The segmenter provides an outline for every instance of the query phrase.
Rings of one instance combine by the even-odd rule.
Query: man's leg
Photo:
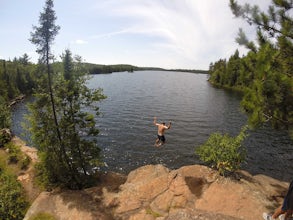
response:
[[[166,141],[165,136],[162,136],[161,141],[161,145],[165,144]]]
[[[282,214],[286,213],[286,212],[282,210],[282,206],[278,207],[280,208],[277,208],[272,216],[275,220],[276,219]]]
[[[160,147],[162,144],[163,143],[161,139],[159,139],[159,141],[157,145],[157,147]]]
[[[290,219],[292,217],[293,211],[293,210],[287,210],[286,214],[285,215],[285,219]]]
[[[155,142],[155,145],[157,148],[160,140],[158,136]]]

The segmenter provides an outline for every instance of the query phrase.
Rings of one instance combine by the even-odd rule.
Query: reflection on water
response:
[[[99,104],[101,113],[96,119],[100,133],[98,137],[98,141],[103,153],[103,158],[107,165],[104,169],[122,172],[128,172],[133,169],[146,164],[163,164],[171,168],[175,168],[200,162],[194,154],[195,147],[204,143],[212,132],[228,133],[236,136],[248,118],[239,111],[239,104],[241,97],[237,94],[211,87],[207,81],[207,75],[187,73],[151,71],[142,71],[131,73],[127,72],[93,76],[89,83],[89,87],[94,88],[100,87],[104,89],[104,93],[108,98]],[[292,176],[293,155],[292,142],[286,133],[275,131],[269,128],[265,128],[261,130],[251,132],[245,143],[248,150],[248,161],[243,167],[254,174],[263,173],[284,180],[290,180]],[[154,144],[156,137],[156,128],[153,124],[153,116],[157,116],[158,121],[172,122],[172,128],[166,132],[167,145],[155,149]],[[14,130],[18,135],[20,131],[17,121],[21,121],[22,114],[25,110],[21,103],[14,112]]]

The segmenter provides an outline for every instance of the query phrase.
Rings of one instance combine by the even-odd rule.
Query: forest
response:
[[[240,45],[244,45],[250,51],[245,55],[240,58],[238,50],[227,60],[221,59],[210,64],[209,71],[210,76],[209,80],[213,85],[225,88],[241,91],[243,95],[241,106],[244,112],[248,114],[249,118],[249,123],[255,127],[260,126],[264,123],[268,123],[276,129],[284,129],[288,130],[292,138],[293,135],[292,127],[293,125],[293,43],[293,22],[289,12],[292,12],[292,1],[273,1],[274,5],[270,6],[268,13],[260,12],[257,6],[252,7],[248,5],[240,6],[235,1],[231,0],[230,5],[231,9],[235,16],[246,20],[251,25],[255,25],[257,32],[257,41],[252,41],[248,39],[242,29],[240,29],[236,40]]]
[[[0,83],[1,99],[4,99],[6,101],[11,101],[21,95],[28,95],[32,94],[34,87],[35,87],[38,69],[38,64],[31,63],[29,56],[25,53],[22,57],[16,58],[16,57],[12,60],[0,60]],[[206,70],[198,70],[176,69],[167,69],[156,67],[139,67],[131,65],[126,64],[106,65],[89,63],[85,62],[78,64],[83,66],[83,71],[89,75],[100,74],[105,74],[119,72],[129,71],[127,72],[152,70],[165,71],[189,72],[194,73],[202,73],[206,74],[209,72]],[[54,71],[62,71],[62,62],[56,62],[52,64]]]

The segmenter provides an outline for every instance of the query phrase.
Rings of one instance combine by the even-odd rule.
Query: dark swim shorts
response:
[[[165,138],[164,135],[160,136],[162,135],[158,135],[158,139],[164,143],[165,142]]]

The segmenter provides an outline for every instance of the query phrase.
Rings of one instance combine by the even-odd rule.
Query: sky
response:
[[[234,17],[229,7],[229,0],[54,0],[54,9],[57,17],[56,24],[61,28],[52,46],[52,51],[58,61],[66,49],[70,49],[73,54],[81,56],[84,62],[99,64],[129,64],[141,67],[159,67],[169,69],[195,69],[208,70],[210,63],[223,59],[228,59],[238,49],[241,55],[245,55],[247,51],[243,46],[239,46],[235,41],[239,28],[243,29],[251,40],[255,39],[255,28],[248,25],[245,21]],[[10,60],[28,54],[31,62],[37,63],[39,55],[35,52],[36,48],[29,40],[34,26],[39,26],[39,17],[45,5],[45,0],[0,0],[0,59]],[[258,5],[265,12],[271,0],[237,0],[241,4],[249,3]]]

